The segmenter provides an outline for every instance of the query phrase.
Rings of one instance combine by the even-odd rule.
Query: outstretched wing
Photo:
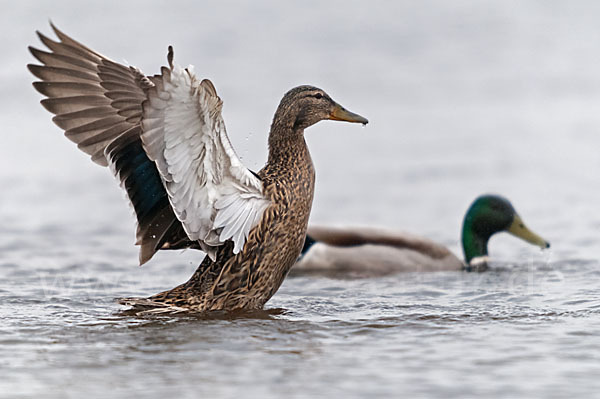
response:
[[[109,165],[104,153],[106,146],[125,132],[140,123],[142,115],[142,102],[146,99],[145,90],[153,84],[137,69],[116,63],[75,41],[51,25],[60,41],[56,42],[38,32],[39,39],[49,48],[50,52],[29,47],[30,51],[43,65],[28,65],[29,70],[42,81],[34,82],[34,87],[48,98],[41,101],[42,105],[49,111],[56,115],[52,120],[65,131],[66,137],[77,144],[81,150],[91,155],[93,161],[104,166]]]
[[[123,66],[90,49],[67,36],[52,25],[53,30],[60,41],[55,41],[38,32],[39,38],[50,51],[43,51],[29,46],[30,52],[44,65],[28,65],[29,70],[42,81],[33,82],[34,87],[48,98],[41,101],[42,105],[54,115],[53,121],[64,130],[67,138],[76,143],[81,150],[91,155],[93,161],[105,167],[110,163],[132,203],[138,221],[136,245],[140,245],[140,264],[147,262],[159,248],[198,247],[197,243],[190,241],[172,210],[155,164],[148,157],[142,147],[141,137],[142,102],[146,100],[146,90],[154,84],[136,68]]]
[[[261,182],[242,166],[228,141],[220,114],[221,102],[209,81],[201,83],[202,88],[210,86],[210,96],[198,101],[193,110],[188,104],[178,102],[183,98],[180,93],[172,97],[170,92],[164,90],[165,74],[148,79],[138,69],[116,63],[72,39],[52,26],[59,41],[52,40],[38,32],[40,39],[50,51],[43,51],[30,47],[30,51],[44,65],[27,65],[31,72],[42,81],[34,82],[34,87],[48,98],[41,101],[45,108],[56,115],[53,120],[81,150],[91,155],[93,161],[104,166],[110,165],[126,191],[135,211],[138,222],[136,245],[140,245],[140,264],[147,262],[157,250],[200,246],[214,257],[214,248],[228,239],[234,239],[236,251],[240,250],[250,229],[257,223],[267,203],[262,196]],[[162,144],[156,130],[142,141],[143,128],[152,125],[166,127]],[[199,94],[197,81],[188,74],[190,94],[194,89]],[[207,111],[216,123],[206,123]],[[192,165],[208,169],[184,170]],[[198,145],[197,140],[209,143],[208,147]],[[163,110],[156,110],[156,104],[166,106]],[[143,122],[145,115],[155,119]],[[199,159],[205,160],[209,163],[197,163]],[[198,124],[192,128],[190,121]]]
[[[198,241],[202,249],[214,259],[217,247],[230,238],[234,243],[234,254],[242,249],[250,231],[259,221],[264,211],[270,203],[263,195],[262,181],[242,165],[228,138],[221,114],[222,102],[210,80],[197,80],[191,67],[185,69],[173,64],[171,48],[169,59],[170,68],[163,67],[160,74],[152,78],[154,86],[147,91],[148,100],[143,104],[142,141],[147,154],[156,163],[174,211],[190,239]]]

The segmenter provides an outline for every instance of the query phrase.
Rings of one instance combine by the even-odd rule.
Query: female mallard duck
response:
[[[146,263],[159,249],[198,248],[208,254],[187,283],[145,299],[125,299],[120,303],[143,306],[193,309],[198,311],[219,310],[260,309],[277,290],[302,249],[313,197],[314,169],[304,138],[304,130],[317,122],[327,119],[367,124],[367,119],[346,110],[330,98],[323,90],[310,86],[295,87],[285,94],[276,111],[270,130],[268,163],[256,174],[243,167],[229,140],[221,114],[222,102],[210,80],[198,80],[190,67],[185,69],[173,63],[173,51],[169,46],[168,67],[163,67],[159,75],[145,76],[136,68],[121,65],[80,44],[52,26],[59,41],[54,41],[39,33],[40,40],[51,50],[47,52],[30,47],[30,52],[44,65],[29,65],[29,70],[41,80],[33,86],[46,97],[41,104],[56,116],[52,119],[80,149],[92,156],[92,160],[101,165],[110,165],[130,199],[137,217],[137,243],[140,247],[140,264]]]
[[[464,262],[442,245],[422,237],[403,233],[370,228],[355,228],[309,227],[307,236],[301,257],[291,271],[292,275],[309,274],[317,274],[353,276],[378,276],[399,272],[485,269],[488,252],[487,246],[490,237],[496,233],[505,231],[541,248],[547,248],[551,245],[526,227],[510,202],[505,198],[495,195],[482,195],[475,200],[469,208],[464,218],[462,232],[462,244],[465,258]]]

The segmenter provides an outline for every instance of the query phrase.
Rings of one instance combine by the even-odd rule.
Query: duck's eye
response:
[[[320,93],[317,93],[313,96],[317,99],[320,99],[324,96]]]

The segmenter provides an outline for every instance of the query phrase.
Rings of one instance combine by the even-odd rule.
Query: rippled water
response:
[[[368,2],[305,2],[301,8],[267,1],[233,7],[218,3],[114,3],[114,8],[69,1],[48,5],[2,4],[6,14],[0,32],[8,39],[0,67],[2,139],[0,147],[0,350],[0,397],[231,397],[243,395],[250,397],[396,397],[594,397],[600,389],[600,299],[598,150],[600,143],[600,7],[594,2]],[[201,260],[198,252],[160,254],[144,268],[137,267],[133,217],[114,179],[63,138],[39,103],[24,65],[32,61],[25,46],[36,43],[35,28],[48,32],[48,17],[68,33],[115,60],[132,62],[151,75],[165,62],[166,45],[173,43],[178,61],[195,64],[197,73],[211,78],[225,102],[225,117],[232,141],[249,167],[259,169],[266,156],[266,131],[280,96],[290,87],[308,82],[325,88],[337,101],[371,119],[366,129],[325,121],[306,132],[318,176],[312,220],[319,223],[383,225],[426,235],[457,251],[461,217],[472,199],[481,192],[499,192],[510,198],[529,226],[553,243],[552,250],[544,253],[504,235],[493,239],[490,248],[495,267],[486,273],[410,273],[373,279],[288,278],[264,311],[256,314],[139,318],[114,303],[115,297],[151,294],[185,281]]]

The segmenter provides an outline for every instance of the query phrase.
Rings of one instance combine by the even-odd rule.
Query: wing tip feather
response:
[[[43,65],[31,64],[27,64],[27,68],[31,74],[33,74],[36,78],[40,79],[44,80],[43,79],[42,75],[41,77]]]
[[[174,62],[173,64],[174,58],[174,50],[172,45],[169,45],[168,48],[167,58],[169,66],[171,69],[172,71],[174,68]]]
[[[57,36],[61,36],[59,35],[63,33],[59,30],[51,19],[48,20],[48,21],[51,28]]]

